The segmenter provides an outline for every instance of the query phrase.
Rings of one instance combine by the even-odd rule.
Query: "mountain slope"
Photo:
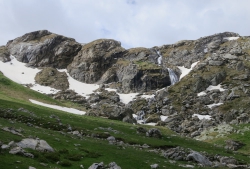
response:
[[[71,164],[71,168],[82,165],[89,166],[94,162],[103,162],[107,164],[114,161],[123,168],[148,168],[150,164],[158,163],[161,169],[169,166],[176,168],[191,164],[195,167],[199,165],[208,166],[245,168],[249,160],[249,121],[250,51],[250,37],[241,37],[235,33],[227,32],[205,37],[192,41],[181,41],[171,45],[165,45],[148,49],[144,48],[123,49],[120,43],[114,40],[106,39],[101,39],[82,45],[71,39],[45,31],[38,31],[29,33],[10,42],[5,46],[0,48],[0,58],[3,72],[11,75],[11,71],[7,72],[3,68],[10,63],[12,69],[21,62],[16,62],[12,55],[23,62],[28,62],[27,66],[37,67],[41,70],[27,68],[27,72],[32,71],[41,71],[36,76],[36,82],[53,87],[57,87],[59,91],[53,89],[53,93],[48,96],[43,95],[29,89],[34,88],[35,80],[32,75],[31,82],[25,82],[24,78],[17,84],[0,73],[0,91],[1,113],[0,124],[4,127],[17,127],[25,128],[26,132],[21,133],[24,137],[35,136],[46,140],[57,152],[50,154],[37,152],[33,150],[26,149],[24,150],[34,154],[34,166],[41,167],[39,162],[43,162],[54,167],[60,165],[64,167]],[[29,99],[37,100],[44,103],[77,108],[86,111],[88,116],[78,116],[32,104]],[[7,144],[14,139],[16,143],[23,138],[1,130],[4,136],[0,138],[0,142]],[[20,158],[8,155],[8,150],[1,149],[1,154],[6,161],[3,166],[12,165],[8,158]],[[153,127],[139,124],[132,125],[137,122],[158,126]],[[29,73],[17,71],[23,77]],[[179,82],[171,82],[172,78],[179,79]],[[22,163],[22,167],[27,168],[27,163]],[[85,84],[81,82],[98,83],[98,84]],[[191,71],[183,77],[184,71]],[[120,120],[131,124],[124,123],[112,120]],[[90,116],[99,116],[105,118],[96,118]],[[194,141],[191,137],[202,141]],[[72,86],[72,80],[76,85]],[[58,164],[54,164],[58,161],[62,162]],[[199,161],[196,156],[203,160]]]
[[[77,168],[81,165],[87,167],[93,163],[102,161],[106,164],[114,161],[123,168],[148,168],[150,164],[158,163],[161,168],[169,167],[182,168],[177,166],[186,162],[179,162],[172,164],[161,155],[166,150],[179,146],[201,152],[205,151],[207,155],[212,156],[219,153],[222,156],[233,156],[241,162],[248,161],[248,158],[237,153],[233,154],[221,148],[216,147],[211,144],[201,142],[175,135],[167,129],[162,127],[156,127],[161,131],[162,135],[161,139],[152,137],[145,137],[146,135],[137,133],[139,126],[135,126],[130,124],[99,118],[75,115],[35,105],[20,98],[14,99],[15,95],[9,96],[5,94],[6,90],[6,85],[12,86],[23,88],[22,86],[14,83],[1,75],[1,89],[5,89],[1,94],[0,117],[1,128],[10,127],[20,132],[24,136],[15,135],[6,131],[0,130],[1,136],[1,143],[8,144],[11,140],[17,142],[24,138],[28,137],[33,138],[37,137],[46,141],[56,150],[55,153],[41,153],[33,150],[25,149],[36,156],[33,160],[26,157],[8,154],[8,150],[0,150],[1,162],[0,164],[1,168],[15,167],[26,168],[30,165],[39,168],[47,168],[50,166],[54,167],[58,166],[55,162],[60,161],[60,168],[64,168],[66,164],[65,160],[72,165],[66,168]],[[110,136],[114,136],[117,141],[109,143],[107,139]],[[41,94],[31,91],[26,92],[27,97],[33,96],[29,93],[36,93],[39,97]],[[139,148],[146,143],[150,148]],[[49,100],[45,95],[41,100]],[[149,129],[153,127],[148,126],[140,126]],[[44,166],[39,163],[43,162],[48,166]],[[17,97],[20,93],[16,93]],[[21,161],[18,163],[14,162]]]

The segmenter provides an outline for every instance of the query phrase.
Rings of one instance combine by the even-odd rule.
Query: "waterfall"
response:
[[[171,68],[167,68],[169,73],[169,76],[171,81],[171,85],[173,85],[179,81],[178,77],[175,73]],[[156,49],[156,52],[159,57],[158,56],[157,60],[159,67],[162,63],[162,56],[160,52],[161,51],[157,51]]]
[[[141,110],[138,114],[136,121],[137,120],[144,120],[145,118],[145,114],[143,110]]]
[[[173,85],[179,81],[178,77],[175,73],[171,68],[167,68],[169,73],[169,76],[171,81],[171,85]]]
[[[158,56],[159,56],[157,60],[159,66],[160,65],[162,64],[162,56],[158,50],[157,52]]]

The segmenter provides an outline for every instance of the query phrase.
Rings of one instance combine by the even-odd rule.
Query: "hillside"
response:
[[[1,155],[0,168],[7,168],[11,167],[26,168],[30,166],[37,168],[83,168],[88,168],[93,164],[92,168],[150,168],[174,168],[207,168],[211,167],[228,168],[247,168],[249,164],[250,135],[249,116],[249,78],[250,38],[241,36],[235,33],[227,32],[201,38],[197,40],[181,41],[171,45],[164,45],[159,47],[126,49],[122,48],[120,42],[110,39],[101,39],[83,45],[72,39],[46,31],[36,31],[24,35],[9,42],[0,48],[0,99]],[[15,155],[8,152],[18,146],[23,139],[27,141],[45,140],[53,150],[34,150],[25,147]],[[58,108],[52,109],[32,103],[46,104]],[[74,110],[69,113],[58,110],[59,105],[63,111]]]

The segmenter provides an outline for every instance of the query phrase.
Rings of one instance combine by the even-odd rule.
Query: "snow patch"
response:
[[[235,40],[236,40],[240,37],[225,37],[222,39],[230,40],[228,41]]]
[[[205,105],[211,109],[214,107],[224,104],[222,103],[213,103],[215,104]]]
[[[216,85],[218,86],[214,86],[210,85],[206,90],[211,91],[212,90],[219,89],[220,91],[224,91],[226,90],[222,88],[221,85],[221,84]]]
[[[27,64],[17,61],[17,59],[15,57],[11,56],[11,61],[7,62],[4,63],[0,61],[0,71],[7,77],[13,81],[20,84],[35,84],[35,79],[34,79],[37,73],[42,71],[36,68],[32,68],[24,66]]]
[[[59,91],[61,91],[56,89],[55,89],[48,86],[43,86],[38,84],[34,84],[30,89],[31,89],[44,94],[54,94],[58,92]]]
[[[64,72],[67,74],[68,78],[69,85],[69,89],[73,90],[80,95],[86,97],[86,98],[90,97],[87,95],[94,93],[95,90],[99,88],[99,85],[95,84],[89,84],[78,81],[72,78],[69,74],[66,69],[60,69],[57,71]]]
[[[152,98],[156,95],[153,94],[151,95],[141,95],[140,97],[147,99]]]
[[[217,89],[221,91],[219,92],[222,92],[226,90],[227,89],[223,89],[221,86],[221,84],[216,85],[218,86],[214,86],[210,85],[206,90],[207,91],[216,90]],[[197,96],[205,96],[207,93],[205,91],[201,91],[203,92],[197,93]]]
[[[116,93],[118,94],[120,98],[120,102],[125,103],[123,104],[127,104],[135,98],[138,94],[139,93],[134,93],[124,94]]]
[[[193,117],[197,116],[200,120],[205,119],[210,120],[211,118],[211,116],[209,115],[205,115],[193,114],[192,117]]]
[[[198,92],[197,96],[205,96],[207,93],[203,91],[199,93]]]
[[[168,117],[169,116],[165,116],[161,115],[161,117],[160,115],[161,121],[165,121]]]
[[[158,123],[146,123],[143,125],[147,125],[154,126]]]
[[[134,93],[124,94],[118,93],[116,89],[106,88],[105,89],[105,90],[110,91],[114,91],[119,95],[120,101],[121,102],[125,104],[127,104],[135,98],[139,93]]]
[[[181,75],[179,79],[180,80],[185,76],[190,73],[191,70],[196,66],[199,61],[195,62],[192,64],[190,69],[188,69],[183,66],[178,66],[178,67],[181,71],[182,74]]]
[[[59,110],[74,114],[83,115],[86,113],[86,112],[78,110],[73,108],[69,108],[60,106],[53,105],[40,102],[35,100],[29,99],[31,103],[32,102],[34,104],[40,105],[45,107],[49,107],[50,108]]]
[[[105,90],[110,91],[115,91],[116,92],[118,90],[110,88],[105,88]]]

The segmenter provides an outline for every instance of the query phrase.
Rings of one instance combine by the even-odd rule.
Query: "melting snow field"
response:
[[[86,113],[86,112],[71,108],[64,107],[53,105],[40,102],[35,100],[29,99],[31,103],[32,102],[34,104],[40,105],[45,107],[49,107],[50,108],[59,110],[74,114],[83,115]]]
[[[58,92],[59,90],[46,86],[42,86],[38,84],[35,83],[35,77],[37,73],[41,71],[40,69],[28,67],[24,66],[27,64],[17,61],[15,57],[11,56],[11,61],[6,63],[0,62],[0,70],[5,76],[19,84],[30,84],[34,85],[30,89],[46,94],[54,94]],[[95,84],[89,84],[80,82],[74,79],[68,74],[66,69],[59,69],[58,71],[62,72],[66,72],[66,73],[68,77],[69,85],[69,89],[73,90],[80,95],[81,95],[87,98],[89,94],[94,93],[95,90],[99,88],[99,85]],[[139,93],[122,94],[118,93],[118,94],[122,103],[127,104],[135,98],[138,94]],[[150,98],[154,96],[152,95],[143,95],[142,97],[146,98]],[[109,88],[105,89],[111,91],[117,91],[114,89],[107,89]]]
[[[40,69],[28,67],[24,66],[27,64],[17,61],[15,57],[11,56],[11,61],[6,63],[0,62],[0,71],[7,77],[17,83],[22,84],[30,84],[34,85],[30,89],[46,94],[54,94],[61,90],[59,90],[52,88],[48,86],[42,86],[38,84],[35,83],[35,77],[37,73],[41,71]],[[66,72],[68,76],[69,85],[69,89],[73,90],[77,93],[85,97],[89,97],[86,95],[93,93],[93,91],[99,88],[99,85],[93,84],[88,84],[80,82],[74,79],[67,73],[66,69],[62,69],[64,70],[58,70],[61,72]]]
[[[190,73],[191,70],[196,66],[199,61],[195,62],[192,64],[190,69],[188,69],[183,66],[178,66],[178,67],[181,71],[182,74],[181,75],[179,79],[180,80],[185,76]]]
[[[78,81],[72,78],[68,73],[66,69],[62,69],[57,71],[64,72],[67,74],[69,83],[69,89],[73,90],[80,95],[81,95],[87,98],[89,97],[88,95],[95,92],[93,91],[99,88],[99,85],[95,84],[89,84]]]
[[[34,84],[30,89],[37,91],[41,93],[48,94],[54,94],[58,92],[59,91],[61,91],[56,89],[55,89],[48,86],[43,86],[38,84]]]
[[[34,78],[35,76],[40,70],[36,68],[35,69],[31,68],[25,66],[25,63],[24,63],[17,61],[15,57],[11,56],[11,61],[9,62],[4,63],[0,61],[0,71],[7,77],[17,83],[22,84],[34,84],[35,82]]]

